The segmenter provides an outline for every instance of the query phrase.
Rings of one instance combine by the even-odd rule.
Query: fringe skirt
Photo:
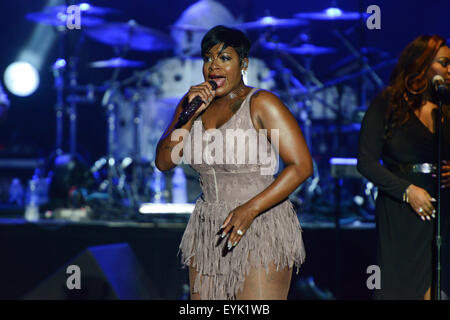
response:
[[[298,218],[291,202],[287,200],[264,212],[256,217],[238,244],[231,251],[226,252],[227,237],[221,240],[219,229],[231,210],[244,203],[245,201],[224,202],[226,201],[207,202],[200,198],[196,201],[195,208],[190,218],[180,244],[183,265],[194,267],[198,274],[194,282],[193,292],[199,293],[202,300],[220,300],[235,299],[236,294],[243,289],[245,278],[252,267],[264,267],[268,273],[270,263],[276,264],[278,270],[296,267],[298,271],[305,258],[305,251],[302,238],[302,232]]]

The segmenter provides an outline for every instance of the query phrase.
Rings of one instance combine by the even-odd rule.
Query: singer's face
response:
[[[443,77],[447,82],[448,85],[450,82],[450,51],[449,47],[445,46],[442,46],[438,51],[432,63],[428,72],[428,78],[431,80],[435,75],[439,75]]]
[[[242,81],[241,68],[238,53],[230,46],[223,49],[223,44],[221,43],[211,48],[204,56],[203,73],[205,81],[214,80],[217,84],[216,96],[222,96],[227,94],[239,86],[240,82]]]

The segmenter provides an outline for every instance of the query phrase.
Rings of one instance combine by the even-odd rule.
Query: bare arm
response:
[[[159,170],[164,171],[169,170],[175,167],[179,163],[175,163],[172,159],[172,154],[173,150],[177,144],[182,143],[184,144],[185,139],[189,132],[191,128],[193,120],[191,119],[184,125],[179,129],[185,129],[185,133],[181,135],[179,139],[175,141],[171,141],[172,134],[175,129],[175,126],[181,113],[183,109],[183,102],[186,96],[180,100],[177,106],[171,122],[164,132],[160,140],[157,145],[156,152],[155,162],[156,166]],[[183,153],[181,149],[179,156],[182,157]]]
[[[185,141],[185,139],[188,135],[194,121],[210,104],[216,92],[212,90],[212,85],[205,81],[204,83],[191,87],[189,91],[181,100],[178,104],[171,122],[158,143],[156,151],[155,163],[157,168],[162,171],[170,170],[180,163],[183,154],[183,148]],[[183,110],[183,106],[185,98],[189,103],[197,96],[199,96],[207,103],[203,103],[190,120],[179,128],[175,128],[180,115]],[[172,135],[176,129],[182,129],[177,132],[178,139],[172,140]],[[181,144],[179,149],[177,145]],[[174,150],[176,146],[177,148],[178,149]],[[179,150],[178,154],[175,153]]]
[[[309,150],[298,123],[289,110],[280,100],[276,95],[266,91],[261,91],[253,98],[251,108],[252,112],[252,116],[256,129],[267,129],[268,139],[271,140],[271,129],[279,130],[279,154],[285,165],[285,167],[271,185],[262,192],[249,201],[249,204],[258,214],[274,206],[284,200],[302,183],[313,174],[313,168],[312,159]]]

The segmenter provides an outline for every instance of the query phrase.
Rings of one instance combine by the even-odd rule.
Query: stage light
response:
[[[65,59],[59,59],[54,62],[56,63],[54,63],[52,68],[55,69],[61,69],[65,67],[66,67],[67,63]]]
[[[329,160],[329,162],[330,164],[335,165],[357,165],[357,159],[355,158],[337,158],[334,157]]]
[[[334,18],[338,17],[342,15],[342,10],[338,8],[334,7],[331,7],[325,10],[325,11],[328,17],[333,18]]]
[[[15,62],[9,65],[6,69],[4,73],[4,81],[5,85],[10,92],[18,96],[26,96],[30,95],[35,92],[35,91],[39,85],[39,76],[38,72],[34,66],[27,62],[22,61],[18,62]]]
[[[90,4],[86,3],[83,3],[79,4],[79,7],[81,11],[87,11],[91,8]]]
[[[177,214],[190,214],[194,211],[195,204],[187,203],[183,204],[169,203],[164,204],[162,203],[142,203],[139,210],[140,214],[162,214],[166,213]]]
[[[273,24],[275,20],[272,16],[267,16],[262,19],[263,23],[267,24],[268,25]]]

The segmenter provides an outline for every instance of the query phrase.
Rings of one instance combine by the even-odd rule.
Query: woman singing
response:
[[[381,289],[376,292],[375,299],[430,299],[434,280],[435,257],[434,234],[436,212],[435,208],[437,195],[436,167],[437,163],[437,139],[436,130],[438,121],[442,121],[443,147],[443,159],[450,160],[450,107],[447,100],[442,108],[443,118],[437,120],[438,96],[432,84],[433,77],[440,74],[448,86],[450,79],[450,50],[442,37],[434,36],[419,36],[404,49],[391,76],[390,84],[370,105],[363,120],[360,135],[358,163],[358,170],[366,177],[378,186],[379,192],[376,204],[376,218],[378,241],[378,261],[381,272]],[[441,215],[443,220],[442,231],[445,239],[448,235],[448,224],[450,191],[444,188],[450,186],[450,162],[444,162],[442,174]],[[448,291],[448,247],[444,245],[442,260],[443,289]]]
[[[248,38],[241,31],[221,26],[217,26],[208,31],[201,43],[204,82],[191,88],[177,106],[172,122],[163,135],[157,147],[156,164],[160,170],[170,170],[179,163],[176,159],[183,152],[183,157],[199,174],[203,195],[197,200],[180,245],[183,263],[189,267],[191,299],[286,299],[294,266],[299,268],[305,257],[300,224],[288,196],[312,174],[312,160],[301,131],[295,119],[287,108],[274,94],[244,85],[242,76],[250,62],[248,56],[250,45]],[[264,174],[263,167],[267,165],[253,159],[251,152],[256,145],[262,149],[276,151],[284,161],[285,167],[276,178],[272,174]],[[181,130],[174,130],[184,106],[197,96],[204,102],[189,121],[181,126]],[[200,145],[203,155],[198,162],[196,146]],[[214,81],[217,85],[216,91],[208,80]],[[199,127],[203,136],[194,134]],[[184,151],[178,149],[180,143],[184,144]],[[215,146],[214,155],[207,150]],[[237,146],[230,148],[235,142],[237,137]],[[206,161],[213,156],[216,161]],[[258,160],[263,156],[258,152]],[[246,159],[242,163],[239,158]]]

